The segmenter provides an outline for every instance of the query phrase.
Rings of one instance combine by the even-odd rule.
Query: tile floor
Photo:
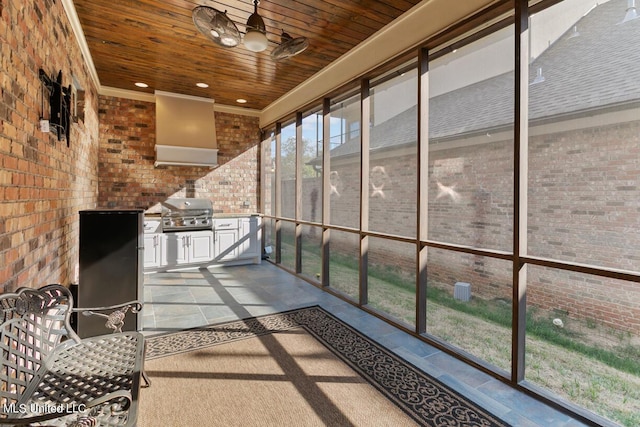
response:
[[[219,267],[176,272],[145,274],[144,291],[145,302],[143,332],[148,335],[278,312],[313,305],[319,305],[412,363],[515,426],[572,427],[586,425],[518,391],[500,381],[405,333],[377,318],[335,297],[267,262],[258,265]]]

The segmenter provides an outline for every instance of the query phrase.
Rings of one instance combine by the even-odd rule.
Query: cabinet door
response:
[[[238,254],[238,229],[222,229],[215,231],[215,259],[219,261],[227,261],[236,259]]]
[[[259,218],[257,217],[241,218],[240,249],[239,257],[244,258],[252,258],[260,256],[259,224]]]
[[[189,234],[188,241],[190,262],[207,262],[213,260],[213,232],[209,231],[203,231],[201,232],[194,232]]]
[[[187,233],[166,233],[166,259],[168,265],[184,264],[189,262],[189,248],[187,244],[188,240],[186,237]]]
[[[161,257],[162,253],[161,250],[162,246],[160,240],[162,236],[155,233],[149,234],[144,234],[144,267],[147,268],[159,267],[161,264]]]

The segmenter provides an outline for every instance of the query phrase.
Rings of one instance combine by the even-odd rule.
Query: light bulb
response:
[[[253,30],[248,30],[244,37],[244,44],[247,49],[254,52],[260,52],[265,50],[268,45],[268,41],[266,35],[259,31]]]

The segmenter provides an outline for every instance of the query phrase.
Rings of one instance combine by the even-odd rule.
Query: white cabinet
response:
[[[261,259],[260,222],[260,218],[256,216],[249,217],[229,218],[216,218],[214,221],[214,229],[215,237],[214,241],[215,253],[215,260],[220,262],[239,261],[246,264],[248,262],[260,263]]]
[[[192,232],[188,242],[189,252],[189,262],[195,263],[212,261],[214,257],[213,252],[213,231],[200,231],[198,232]]]
[[[204,231],[165,233],[166,239],[166,255],[165,259],[167,265],[179,265],[184,264],[208,262],[213,260],[213,232],[206,230]]]
[[[179,268],[216,263],[224,263],[229,265],[255,263],[261,263],[261,218],[257,216],[235,216],[237,217],[214,218],[213,230],[191,231],[183,231],[160,233],[144,233],[144,267],[150,270]]]
[[[146,233],[144,236],[144,268],[153,268],[163,266],[163,251],[165,235],[160,233]]]
[[[257,263],[259,263],[261,259],[261,237],[260,218],[256,216],[245,218],[240,218],[240,239],[239,258],[257,258]]]
[[[234,218],[226,218],[222,219],[214,219],[214,231],[215,235],[214,242],[215,248],[214,255],[216,261],[228,261],[236,259],[238,254],[239,224],[238,219]]]

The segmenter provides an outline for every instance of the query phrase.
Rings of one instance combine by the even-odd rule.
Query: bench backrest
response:
[[[78,341],[80,340],[70,326],[70,316],[73,305],[73,299],[68,289],[60,285],[48,285],[38,289],[21,288],[14,293],[0,294],[0,309],[2,313],[2,325],[0,329],[0,346],[3,355],[0,376],[0,406],[17,402],[44,360],[63,339],[68,338]]]

